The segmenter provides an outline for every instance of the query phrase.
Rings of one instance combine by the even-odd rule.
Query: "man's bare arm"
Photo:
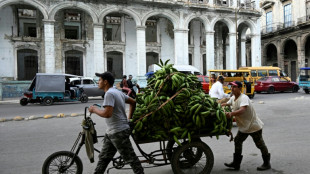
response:
[[[94,113],[101,117],[108,118],[110,118],[112,115],[113,111],[113,107],[111,106],[104,106],[106,107],[102,110],[95,106],[90,106],[89,108],[89,112]]]
[[[133,115],[133,113],[135,109],[136,105],[136,101],[133,99],[129,97],[126,102],[126,103],[130,105],[129,108],[128,120],[129,119],[131,119]]]

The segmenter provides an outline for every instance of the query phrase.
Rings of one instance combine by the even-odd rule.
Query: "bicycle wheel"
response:
[[[74,156],[74,153],[67,151],[58,151],[60,152],[56,152],[49,156],[44,162],[42,169],[42,174],[50,174],[54,173],[69,174],[82,174],[83,170],[83,165],[81,159],[77,156],[73,159]],[[67,169],[67,167],[70,163],[73,160],[74,160],[73,164],[69,167]]]
[[[213,153],[209,146],[202,142],[191,142],[193,143],[188,143],[178,147],[173,153],[171,164],[173,172],[176,174],[209,174],[211,171],[213,167],[214,162],[214,158]],[[184,168],[183,165],[185,165],[189,167]],[[198,155],[194,152],[198,152]]]

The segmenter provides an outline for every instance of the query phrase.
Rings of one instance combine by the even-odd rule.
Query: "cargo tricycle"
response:
[[[205,134],[203,132],[193,135],[191,141],[187,139],[180,140],[181,146],[177,145],[174,140],[169,138],[165,140],[158,141],[146,140],[140,140],[133,136],[133,140],[142,156],[139,156],[140,162],[149,164],[147,168],[157,167],[167,165],[171,165],[173,173],[178,174],[207,174],[211,172],[214,164],[214,159],[213,152],[207,144],[201,140],[201,137],[212,136],[211,134]],[[86,139],[90,139],[89,134],[85,133],[87,129],[94,128],[95,123],[91,119],[91,114],[87,114],[88,110],[88,107],[85,108],[84,119],[88,124],[82,125],[83,129],[79,134],[71,150],[69,151],[62,151],[56,152],[49,156],[45,161],[42,168],[42,174],[59,173],[68,173],[83,174],[83,164],[78,155],[83,145],[88,146],[84,143]],[[111,162],[113,166],[107,170],[107,174],[112,169],[117,169],[121,170],[130,169],[120,155],[119,157],[113,158]],[[147,143],[158,143],[159,145],[158,149],[151,152],[144,152],[139,145]],[[105,136],[97,136],[95,138],[102,138]],[[94,148],[94,151],[100,152],[98,149]],[[94,137],[91,138],[93,141]]]
[[[23,107],[29,103],[40,103],[46,105],[51,105],[55,102],[67,102],[80,101],[84,103],[88,102],[88,96],[84,92],[83,88],[76,86],[71,85],[69,78],[76,77],[76,75],[66,74],[55,74],[41,73],[37,73],[29,87],[28,91],[25,92],[23,97],[20,99],[20,103]]]

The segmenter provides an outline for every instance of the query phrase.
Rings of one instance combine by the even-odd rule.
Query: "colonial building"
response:
[[[258,1],[244,0],[0,0],[0,77],[4,80],[31,80],[36,72],[57,73],[67,73],[93,77],[95,72],[111,71],[117,78],[121,78],[123,74],[130,74],[142,81],[147,70],[148,65],[159,62],[159,59],[165,60],[170,59],[170,63],[186,65],[190,64],[200,69],[202,73],[206,74],[208,69],[235,69],[240,66],[250,65],[261,66],[260,18],[261,14]],[[246,32],[251,38],[251,54],[246,57]]]
[[[261,19],[262,25],[261,31],[262,53],[262,65],[267,65],[278,66],[281,68],[295,81],[297,78],[300,67],[308,67],[308,62],[310,58],[310,0],[262,0],[260,5],[263,10],[263,14]]]

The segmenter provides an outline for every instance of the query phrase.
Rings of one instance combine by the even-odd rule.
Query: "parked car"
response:
[[[75,86],[82,87],[84,89],[84,93],[88,96],[102,96],[103,99],[105,92],[102,90],[98,88],[98,85],[94,79],[90,77],[78,77],[76,78],[70,78],[70,84]]]
[[[198,80],[201,82],[203,91],[207,94],[209,93],[209,77],[208,76],[198,75],[197,76]]]
[[[263,77],[256,81],[255,90],[257,93],[266,92],[271,93],[271,94],[277,91],[283,92],[285,91],[298,92],[299,88],[298,84],[295,82],[291,81],[281,78],[278,76],[266,76],[268,77]]]

